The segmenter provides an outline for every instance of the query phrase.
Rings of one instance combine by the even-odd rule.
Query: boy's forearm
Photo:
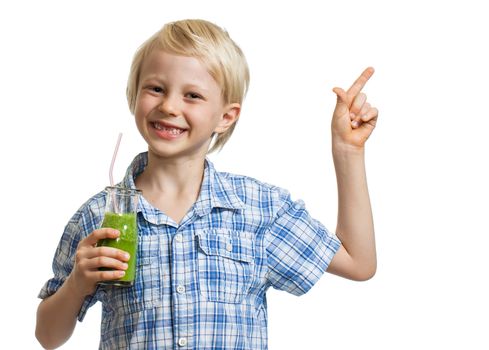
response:
[[[71,336],[76,325],[78,313],[83,303],[85,297],[79,294],[72,286],[69,277],[54,295],[52,295],[41,302],[37,310],[36,333],[36,337],[43,347],[47,349],[53,349],[58,347],[65,343]]]
[[[338,215],[336,232],[344,247],[350,256],[357,269],[364,279],[371,277],[375,274],[376,268],[376,255],[373,220],[371,207],[366,177],[365,164],[364,149],[333,147],[333,156],[337,178],[338,192]]]

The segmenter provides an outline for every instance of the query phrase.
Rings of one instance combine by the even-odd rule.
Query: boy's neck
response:
[[[148,152],[148,163],[144,171],[136,179],[136,187],[151,193],[160,193],[169,196],[189,196],[197,198],[199,193],[203,178],[205,163],[205,158],[199,157],[192,159],[163,159],[159,158],[151,152]]]
[[[205,163],[205,157],[182,160],[159,159],[149,152],[148,155],[148,163],[146,169],[135,180],[136,187],[142,190],[144,198],[152,205],[157,208],[179,224],[189,210],[196,201],[200,193],[201,184],[203,180]]]

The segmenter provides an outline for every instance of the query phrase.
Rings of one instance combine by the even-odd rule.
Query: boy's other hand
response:
[[[109,228],[101,228],[94,231],[79,243],[76,251],[74,267],[69,277],[70,282],[76,292],[85,296],[91,294],[95,291],[97,282],[105,280],[114,280],[124,276],[124,271],[128,267],[126,262],[129,260],[129,255],[125,252],[116,248],[106,247],[96,247],[98,241],[106,238],[113,239],[117,238],[121,234],[117,230]],[[99,267],[111,268],[114,271],[99,271]]]
[[[363,72],[346,92],[341,88],[337,87],[333,88],[333,92],[337,95],[337,103],[333,114],[332,123],[332,139],[334,148],[350,148],[363,150],[365,143],[371,134],[376,125],[378,114],[377,108],[371,106],[367,101],[367,96],[361,91],[374,72],[373,67],[368,67]]]

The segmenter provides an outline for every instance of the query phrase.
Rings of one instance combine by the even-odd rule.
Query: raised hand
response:
[[[332,90],[337,94],[337,103],[333,114],[332,125],[332,135],[333,147],[350,147],[362,149],[376,125],[378,114],[377,108],[371,106],[367,101],[367,96],[361,91],[374,72],[373,67],[368,67],[363,72],[346,92],[342,88],[336,87]]]
[[[124,276],[124,271],[128,266],[126,262],[129,260],[129,256],[125,251],[110,247],[96,247],[97,241],[107,238],[115,239],[120,235],[119,231],[108,228],[101,228],[94,231],[79,243],[77,249],[75,257],[75,264],[69,278],[70,278],[77,291],[84,295],[92,294],[95,290],[97,282],[105,280],[112,280],[120,278]],[[100,267],[115,269],[111,271],[99,271]]]

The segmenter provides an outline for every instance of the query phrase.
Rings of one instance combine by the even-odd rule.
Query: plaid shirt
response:
[[[204,177],[199,198],[179,224],[141,198],[138,207],[139,248],[135,285],[129,288],[98,286],[94,294],[87,297],[77,317],[81,322],[89,307],[97,301],[103,302],[100,349],[254,349],[267,349],[267,322],[266,291],[270,286],[297,295],[307,292],[323,274],[341,243],[317,221],[311,218],[301,201],[294,202],[285,190],[259,182],[251,178],[216,171],[211,162],[206,161]],[[72,270],[75,252],[79,241],[99,227],[102,221],[105,204],[105,192],[100,192],[84,204],[70,220],[62,236],[53,261],[54,277],[45,284],[38,297],[43,298],[55,293]],[[128,169],[122,185],[134,188],[134,178],[143,171],[147,163],[147,153],[139,154]]]

